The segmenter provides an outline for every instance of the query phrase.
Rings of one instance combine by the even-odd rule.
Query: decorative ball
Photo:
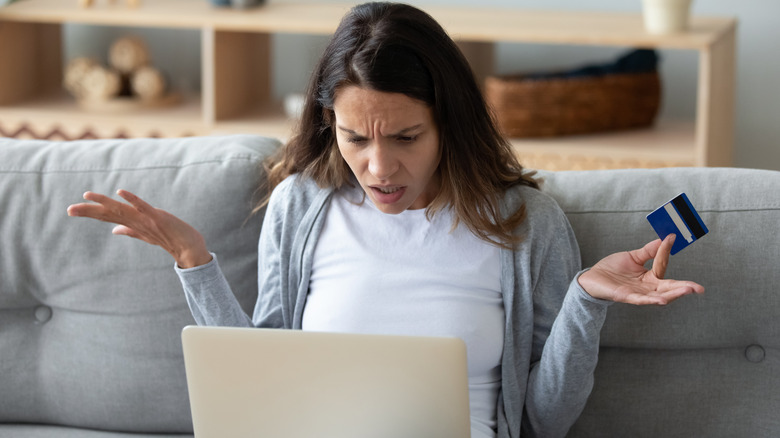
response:
[[[147,47],[142,39],[135,37],[122,37],[112,44],[109,54],[109,62],[112,67],[122,73],[129,74],[140,68],[149,64],[149,55]]]
[[[86,94],[83,82],[88,71],[95,67],[99,66],[98,62],[94,59],[89,57],[77,57],[68,62],[64,72],[63,85],[66,90],[72,95],[77,98],[83,98]]]
[[[121,89],[121,75],[116,71],[97,65],[88,70],[82,81],[82,84],[85,94],[81,97],[87,100],[108,100],[118,95]]]
[[[164,95],[166,87],[166,82],[164,77],[160,71],[150,66],[145,66],[134,72],[131,79],[131,86],[134,93],[144,100],[151,100],[159,98]]]

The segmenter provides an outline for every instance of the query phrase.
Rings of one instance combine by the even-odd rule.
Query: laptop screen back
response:
[[[335,437],[342,438],[468,438],[470,434],[466,349],[461,339],[453,338],[343,334],[286,330],[188,326],[182,332],[185,363],[194,429],[196,438],[230,437],[291,438]]]

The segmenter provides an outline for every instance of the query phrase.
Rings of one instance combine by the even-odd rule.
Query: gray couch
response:
[[[111,225],[66,216],[65,209],[87,190],[111,193],[125,187],[188,221],[203,232],[245,308],[251,311],[256,293],[256,243],[262,215],[249,215],[252,206],[262,194],[255,189],[263,176],[258,163],[276,148],[277,141],[249,136],[201,138],[80,141],[70,143],[0,140],[0,433],[0,437],[118,437],[189,436],[192,432],[180,340],[180,328],[193,323],[169,256],[161,250],[125,237],[112,236]],[[710,234],[673,258],[668,275],[698,281],[707,287],[706,295],[687,297],[665,308],[611,307],[605,328],[593,395],[570,435],[576,437],[780,437],[780,297],[776,293],[780,280],[780,172],[733,169],[667,169],[546,173],[545,188],[567,212],[581,245],[584,266],[611,252],[638,247],[654,237],[644,215],[683,190],[687,193],[710,229]]]

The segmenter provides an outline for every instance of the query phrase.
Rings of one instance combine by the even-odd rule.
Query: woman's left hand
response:
[[[693,293],[704,293],[704,288],[695,282],[664,279],[665,272],[669,261],[671,249],[676,236],[672,233],[663,240],[658,239],[647,244],[641,249],[617,253],[607,256],[579,277],[579,284],[594,298],[640,305],[652,304],[665,305],[683,296]],[[644,268],[644,264],[653,258],[652,268],[648,270]]]

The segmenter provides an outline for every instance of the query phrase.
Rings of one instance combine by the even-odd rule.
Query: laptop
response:
[[[257,438],[467,438],[470,434],[466,349],[464,342],[457,338],[347,334],[268,329],[186,326],[181,333],[195,438],[257,437]]]

